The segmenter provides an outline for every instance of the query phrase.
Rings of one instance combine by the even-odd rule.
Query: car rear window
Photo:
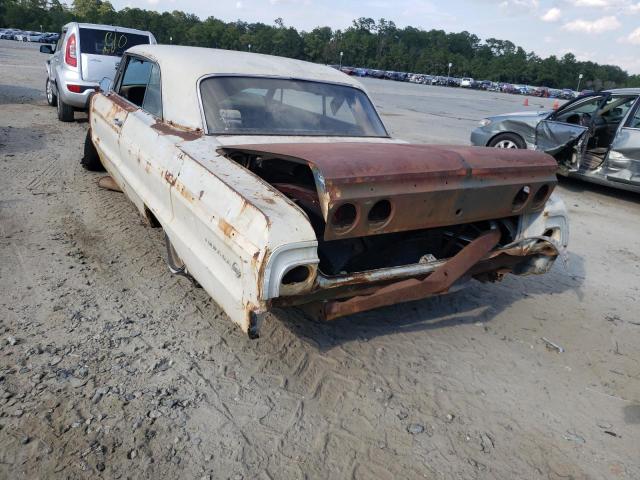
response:
[[[201,81],[201,97],[209,134],[294,135],[383,137],[388,136],[373,106],[365,93],[356,88],[345,85],[284,78],[242,77],[214,76]]]
[[[148,35],[119,32],[115,30],[107,30],[80,28],[80,43],[81,53],[112,56],[122,56],[125,50],[136,45],[151,43]]]

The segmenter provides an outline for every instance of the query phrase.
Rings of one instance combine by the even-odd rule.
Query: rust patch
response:
[[[226,237],[231,238],[235,237],[236,233],[235,228],[225,220],[221,218],[220,218],[218,222],[218,224],[223,233]]]
[[[177,190],[185,199],[191,203],[195,200],[195,198],[191,191],[187,189],[185,185],[181,182],[177,181],[176,180],[175,187]]]
[[[118,95],[114,93],[110,93],[107,97],[116,105],[122,109],[128,112],[132,112],[137,110],[140,108],[128,102]]]
[[[174,186],[176,182],[176,179],[171,172],[167,171],[165,171],[164,174],[164,178],[170,186]]]
[[[185,141],[193,141],[201,138],[203,134],[201,130],[189,130],[177,127],[175,125],[162,122],[157,122],[153,124],[152,123],[151,128],[158,132],[161,135],[165,135],[176,136],[180,138]]]
[[[314,173],[317,195],[301,191],[296,186],[274,185],[281,191],[285,188],[297,200],[317,212],[319,206],[327,226],[324,232],[324,240],[330,240],[446,226],[507,217],[542,210],[544,203],[534,203],[535,193],[544,186],[551,192],[557,183],[556,175],[557,163],[553,158],[541,152],[473,147],[378,143],[291,143],[287,144],[260,144],[229,146],[219,149],[224,154],[241,152],[274,161],[280,159],[309,165]],[[334,214],[344,202],[353,204],[357,214],[348,228],[334,223]],[[391,212],[385,224],[367,219],[372,207],[382,199],[391,203]],[[526,185],[531,193],[521,203],[516,203],[515,198]]]

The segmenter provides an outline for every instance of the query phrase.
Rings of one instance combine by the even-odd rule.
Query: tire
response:
[[[63,122],[70,122],[74,121],[74,111],[73,107],[64,103],[61,98],[57,98],[57,111],[58,119]]]
[[[526,144],[523,139],[519,135],[512,133],[504,133],[496,136],[488,143],[488,147],[498,148],[519,149],[527,149]]]
[[[90,128],[87,132],[87,134],[84,145],[84,154],[81,160],[81,164],[86,170],[91,171],[105,171],[91,138],[91,132]]]
[[[51,106],[57,106],[57,97],[54,92],[53,90],[53,86],[51,81],[48,77],[46,81],[45,89],[47,100],[48,105]]]

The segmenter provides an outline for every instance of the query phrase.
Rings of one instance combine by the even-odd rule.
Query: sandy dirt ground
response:
[[[0,40],[0,479],[102,478],[331,479],[563,479],[640,478],[640,197],[577,182],[562,182],[559,188],[572,216],[569,264],[558,262],[547,276],[508,278],[500,284],[472,284],[463,292],[349,317],[329,324],[312,321],[295,312],[276,312],[267,319],[259,340],[251,341],[233,325],[203,291],[166,270],[161,232],[147,227],[124,195],[97,188],[98,175],[84,171],[79,164],[87,124],[83,114],[72,124],[59,123],[44,97],[44,57],[35,46]],[[521,109],[521,97],[369,80],[367,84],[390,129],[415,141],[467,143],[469,130],[483,115]],[[563,353],[547,348],[541,336],[563,346]]]

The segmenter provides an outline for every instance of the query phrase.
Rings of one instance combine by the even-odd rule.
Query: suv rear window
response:
[[[80,30],[80,43],[81,53],[112,56],[122,56],[125,50],[136,45],[145,44],[150,44],[150,39],[148,35],[135,34],[115,31],[116,30],[105,30],[82,28]]]

